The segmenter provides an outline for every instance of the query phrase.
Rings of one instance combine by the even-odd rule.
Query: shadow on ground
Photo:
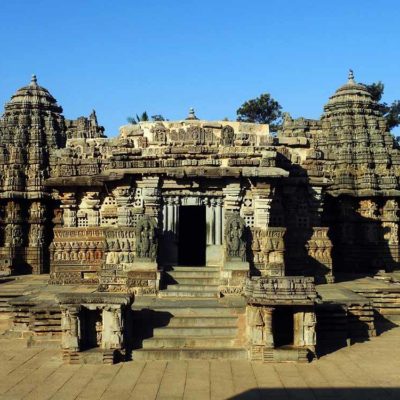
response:
[[[274,389],[252,389],[228,398],[231,400],[251,400],[255,399],[282,400],[290,399],[307,400],[321,399],[344,400],[364,400],[368,399],[379,400],[383,400],[400,399],[400,388],[381,387],[377,388],[318,388],[308,389],[296,388]]]

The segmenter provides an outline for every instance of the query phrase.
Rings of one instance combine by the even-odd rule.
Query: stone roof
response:
[[[30,108],[31,109],[45,109],[57,113],[62,113],[62,108],[57,103],[56,99],[52,96],[48,90],[38,85],[36,76],[33,75],[30,84],[21,88],[16,91],[16,92],[11,98],[10,102],[7,103],[5,109],[7,111]]]

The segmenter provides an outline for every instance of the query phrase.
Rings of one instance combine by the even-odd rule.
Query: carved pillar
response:
[[[332,269],[332,259],[331,255],[332,249],[332,243],[328,235],[329,227],[313,227],[313,232],[312,237],[308,241],[306,246],[311,262],[312,273],[315,277],[317,283],[333,283],[334,279]]]
[[[210,199],[206,199],[205,203],[206,209],[206,217],[207,231],[206,244],[209,245],[214,245],[215,243],[215,205],[216,201],[214,199],[208,200]]]
[[[160,255],[162,263],[168,265],[173,265],[177,264],[178,258],[177,236],[179,213],[179,197],[164,197],[163,214],[163,231],[162,240],[160,244]]]
[[[77,208],[75,193],[69,192],[71,193],[66,193],[60,194],[61,206],[62,211],[63,209],[63,223],[65,227],[75,227],[77,226],[77,222],[76,218],[77,216],[77,212],[76,208]]]
[[[262,314],[264,323],[263,332],[263,337],[264,345],[267,347],[272,348],[274,347],[273,330],[272,317],[274,309],[271,307],[263,307],[262,310]]]
[[[71,307],[69,308],[62,308],[61,326],[62,332],[62,343],[61,345],[64,350],[68,350],[70,352],[80,352],[80,341],[81,333],[79,315],[80,307]]]
[[[255,212],[254,227],[265,228],[269,225],[270,219],[270,211],[272,199],[267,197],[263,195],[257,194],[259,195],[255,195],[254,201],[255,207]]]
[[[158,217],[159,213],[159,209],[161,201],[161,195],[159,187],[159,177],[143,177],[142,181],[138,183],[142,189],[144,203],[145,209],[145,214],[151,216]]]
[[[294,346],[301,347],[305,347],[309,348],[314,351],[316,343],[316,334],[315,330],[316,326],[316,318],[315,314],[313,310],[303,310],[305,309],[294,312]]]
[[[324,188],[316,186],[312,186],[311,189],[311,221],[312,225],[317,226],[321,224],[321,217],[323,212],[324,204],[324,194],[322,190]]]
[[[399,266],[400,260],[399,228],[399,219],[398,215],[399,211],[399,207],[397,202],[394,198],[389,200],[387,200],[382,210],[382,216],[381,216],[383,235],[383,245],[388,248],[389,251],[381,251],[382,257],[384,260],[384,266],[387,271],[392,271]]]
[[[216,199],[215,206],[215,244],[217,245],[221,245],[222,243],[222,231],[223,227],[222,218],[222,200],[220,199]]]
[[[238,212],[240,208],[241,192],[242,191],[240,183],[236,183],[232,184],[228,184],[224,189],[223,187],[224,203],[224,207],[227,214]]]
[[[286,228],[278,227],[270,227],[265,230],[261,230],[260,249],[263,257],[264,264],[261,271],[261,276],[285,276],[285,270],[284,253],[285,249],[284,236],[286,232]]]
[[[102,340],[101,345],[102,349],[108,350],[110,349],[115,350],[115,349],[119,350],[123,348],[123,328],[121,308],[111,307],[105,307],[102,312]]]
[[[130,215],[128,204],[131,199],[131,190],[130,186],[121,186],[113,190],[113,194],[116,200],[117,205],[118,225],[121,226],[131,226]]]
[[[263,360],[264,349],[274,348],[272,317],[274,309],[275,308],[258,305],[252,305],[247,307],[247,331],[250,350],[250,356],[251,360]]]

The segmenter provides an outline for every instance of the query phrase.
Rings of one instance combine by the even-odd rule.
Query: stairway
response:
[[[210,359],[247,359],[245,331],[245,305],[242,298],[228,299],[218,299],[219,269],[208,267],[174,267],[168,274],[167,278],[170,283],[166,289],[160,292],[160,297],[155,299],[138,298],[133,305],[134,317],[133,327],[143,326],[142,337],[132,354],[134,360]]]
[[[167,298],[215,298],[219,297],[218,287],[220,283],[220,269],[217,267],[205,267],[179,266],[177,267],[173,267],[172,270],[166,272],[166,281],[168,285],[165,290],[160,291],[160,297]]]

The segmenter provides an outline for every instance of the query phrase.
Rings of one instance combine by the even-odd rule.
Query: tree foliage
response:
[[[128,117],[127,119],[128,123],[132,124],[136,124],[140,122],[155,121],[165,121],[166,119],[160,114],[156,114],[151,116],[151,120],[149,117],[146,111],[145,111],[139,116],[137,113],[135,117]]]
[[[386,121],[387,127],[390,130],[400,125],[400,100],[393,101],[390,105],[385,102],[381,102],[383,96],[384,90],[384,84],[380,81],[370,84],[364,84],[371,95],[373,100],[376,102],[379,110],[382,114]]]
[[[273,99],[269,93],[263,93],[258,97],[254,99],[249,100],[242,104],[240,108],[237,111],[237,121],[257,123],[269,124],[272,131],[276,130],[281,123],[282,112],[282,108],[280,104],[274,99]]]

